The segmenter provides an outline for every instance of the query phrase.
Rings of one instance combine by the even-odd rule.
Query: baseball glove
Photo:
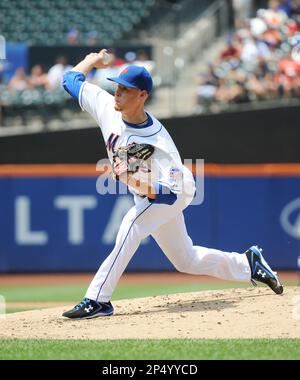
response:
[[[113,157],[113,166],[112,164],[113,177],[115,180],[119,180],[119,176],[125,172],[133,174],[137,172],[147,159],[151,157],[154,151],[154,146],[148,144],[144,144],[132,143],[127,146],[119,147],[115,153]]]

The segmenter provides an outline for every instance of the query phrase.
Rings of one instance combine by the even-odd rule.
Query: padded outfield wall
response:
[[[3,165],[0,170],[0,228],[1,234],[0,257],[0,271],[4,272],[95,271],[113,247],[117,231],[123,217],[133,203],[132,195],[101,195],[97,193],[96,186],[99,174],[93,165],[42,165],[38,168],[31,166]],[[276,269],[296,269],[297,257],[299,253],[300,164],[256,165],[215,165],[207,164],[205,168],[205,196],[203,204],[189,207],[185,212],[187,228],[195,244],[230,251],[242,252],[251,245],[258,244],[264,247],[264,254]],[[143,243],[129,265],[128,270],[141,271],[172,270],[173,268],[152,238],[147,238]]]

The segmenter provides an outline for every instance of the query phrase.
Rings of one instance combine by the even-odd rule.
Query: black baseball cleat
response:
[[[63,313],[62,316],[72,319],[88,319],[95,318],[101,316],[108,316],[113,314],[114,310],[112,304],[109,302],[105,303],[101,302],[97,302],[90,299],[86,298],[78,304],[72,309]]]
[[[245,253],[249,262],[251,270],[251,279],[252,283],[256,286],[255,280],[263,283],[267,285],[277,294],[283,294],[283,287],[278,278],[275,271],[274,273],[265,260],[261,252],[263,250],[256,246],[251,246]]]

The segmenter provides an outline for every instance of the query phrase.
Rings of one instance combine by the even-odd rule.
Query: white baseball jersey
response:
[[[129,123],[123,120],[121,113],[114,109],[114,97],[104,90],[88,82],[84,82],[81,87],[79,94],[79,103],[82,109],[92,115],[101,129],[105,142],[109,159],[112,163],[113,153],[121,146],[126,146],[132,142],[152,144],[155,148],[154,155],[148,160],[151,165],[151,180],[169,188],[174,193],[178,193],[182,191],[183,179],[189,178],[192,182],[192,175],[188,169],[182,165],[181,157],[170,135],[161,123],[153,116],[147,113],[148,117],[146,124],[137,126]],[[136,192],[131,188],[131,192]]]

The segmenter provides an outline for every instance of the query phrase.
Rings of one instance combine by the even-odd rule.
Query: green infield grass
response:
[[[10,307],[8,303],[15,302],[33,303],[36,302],[57,302],[76,303],[82,300],[85,294],[88,284],[69,284],[65,285],[13,285],[0,287],[0,296],[3,296],[8,306],[6,310],[7,313],[15,312],[33,309],[33,305],[23,305],[19,307],[14,306]],[[164,284],[160,283],[154,284],[119,284],[114,293],[112,300],[126,299],[153,296],[186,292],[190,292],[210,290],[218,290],[232,288],[243,288],[251,286],[251,284],[234,282],[219,282],[215,283],[211,282],[198,282],[196,281],[192,283],[178,284]],[[291,282],[284,285],[296,285]]]
[[[164,360],[213,359],[300,359],[300,339],[276,339],[272,340],[266,339],[260,339],[252,340],[248,339],[240,340],[201,340],[189,339],[181,340],[178,339],[174,340],[116,340],[112,341],[80,340],[0,340],[0,359],[48,359],[105,360],[137,360],[141,359],[150,360]]]
[[[69,284],[67,285],[42,285],[36,286],[32,285],[14,286],[6,286],[0,288],[0,293],[5,299],[8,306],[6,310],[7,313],[29,310],[35,308],[31,305],[27,307],[23,305],[20,308],[16,307],[9,307],[9,303],[14,302],[34,303],[35,302],[57,302],[76,303],[82,300],[88,285],[80,284]],[[179,284],[129,284],[120,284],[115,291],[112,300],[128,299],[133,298],[188,292],[222,289],[242,287],[249,287],[249,284],[241,283],[198,283]]]

